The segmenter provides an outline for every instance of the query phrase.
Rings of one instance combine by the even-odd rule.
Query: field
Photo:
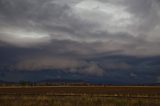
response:
[[[152,87],[142,86],[46,86],[40,87],[42,86],[32,87],[27,86],[25,87],[18,87],[15,86],[11,87],[0,87],[0,106],[160,106],[160,87],[156,87],[156,86]]]

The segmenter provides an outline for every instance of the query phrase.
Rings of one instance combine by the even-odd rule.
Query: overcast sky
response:
[[[4,67],[9,67],[9,70],[27,70],[31,71],[45,69],[62,69],[72,73],[76,73],[102,76],[106,70],[94,61],[86,61],[106,55],[120,55],[138,57],[152,57],[160,55],[160,47],[159,49],[160,41],[160,0],[0,0],[0,55],[1,62],[0,69],[4,71]],[[103,62],[104,66],[120,69],[127,69],[133,65],[122,61],[119,63],[111,62],[112,58],[109,63],[105,61]],[[136,76],[134,73],[130,72],[131,76]],[[156,76],[158,82],[160,76]],[[151,66],[152,68],[157,69],[155,66]],[[141,66],[142,69],[145,68],[145,66]]]

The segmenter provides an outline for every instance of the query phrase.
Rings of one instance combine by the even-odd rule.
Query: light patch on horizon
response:
[[[1,36],[1,40],[3,40],[5,42],[17,45],[24,47],[27,45],[29,45],[29,46],[38,44],[43,43],[49,42],[51,40],[49,35],[45,34],[47,33],[33,31],[25,30],[17,28],[19,29],[12,28],[14,29],[5,29],[1,30],[0,34]]]
[[[4,32],[5,34],[10,35],[11,35],[18,38],[19,39],[41,39],[46,37],[50,37],[47,35],[43,35],[40,33],[33,32],[20,30],[11,30]]]
[[[52,69],[63,70],[73,73],[78,73],[82,74],[99,76],[103,76],[103,74],[104,70],[100,68],[97,64],[91,63],[86,62],[81,60],[69,58],[67,57],[62,57],[64,58],[60,57],[34,57],[30,58],[26,59],[28,60],[20,61],[20,62],[16,64],[14,68],[19,70],[38,71],[39,71],[47,69]]]

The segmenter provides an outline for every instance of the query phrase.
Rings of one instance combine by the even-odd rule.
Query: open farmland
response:
[[[40,87],[42,86],[38,86],[36,87],[1,87],[0,89],[0,93],[1,95],[5,94],[9,94],[11,95],[15,94],[22,95],[85,95],[102,96],[117,96],[138,97],[160,97],[160,87],[150,87],[140,86],[142,87],[135,86],[131,87],[133,86],[46,86]]]
[[[1,87],[0,90],[0,106],[33,106],[37,105],[42,106],[152,106],[150,105],[156,106],[160,106],[160,87],[148,87],[140,86],[142,87],[134,86],[47,86],[39,87],[41,86],[33,87],[25,86],[27,87]]]

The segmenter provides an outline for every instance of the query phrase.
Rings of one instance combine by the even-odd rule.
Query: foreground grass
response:
[[[151,87],[143,86],[92,86],[42,86],[44,87],[38,86],[32,86],[34,87],[28,86],[22,87],[12,86],[14,87],[8,86],[10,87],[0,87],[0,106],[160,106],[160,87],[158,86]]]
[[[115,97],[107,97],[91,96],[87,95],[75,96],[56,96],[38,95],[1,95],[0,98],[0,106],[160,106],[160,98],[140,98],[131,98],[123,97],[125,98]]]

